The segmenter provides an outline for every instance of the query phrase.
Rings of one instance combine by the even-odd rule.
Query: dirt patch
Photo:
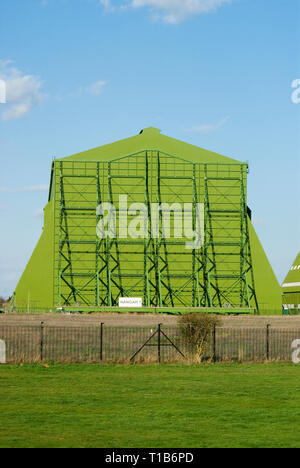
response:
[[[130,314],[94,314],[90,315],[68,314],[55,314],[33,315],[27,314],[29,315],[6,315],[0,316],[0,323],[26,325],[24,324],[36,325],[42,322],[50,326],[64,326],[69,324],[73,326],[96,325],[103,323],[108,326],[128,327],[141,326],[154,326],[160,323],[168,326],[177,324],[177,317],[168,315]]]
[[[5,314],[0,316],[0,324],[29,325],[37,325],[43,322],[47,325],[52,326],[65,326],[69,324],[73,326],[94,325],[99,325],[102,321],[106,326],[127,327],[133,327],[138,326],[142,327],[149,326],[154,326],[160,323],[166,326],[176,325],[178,318],[177,316],[163,315],[135,314],[102,314],[84,315],[70,314],[16,315]],[[236,327],[240,328],[251,327],[263,327],[269,324],[275,327],[286,328],[295,328],[300,327],[300,316],[242,316],[228,317],[225,316],[221,318],[223,327]]]

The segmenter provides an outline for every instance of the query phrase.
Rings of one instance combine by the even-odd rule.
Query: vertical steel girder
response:
[[[62,162],[61,161],[59,166],[60,188],[59,201],[60,205],[59,226],[59,289],[58,304],[61,305],[61,299],[63,299],[69,306],[71,297],[73,297],[74,301],[77,302],[76,289],[74,285],[72,270],[72,262],[71,249],[69,239],[68,219],[68,215],[66,209],[66,203],[64,193],[63,168]],[[65,298],[61,293],[61,282],[64,281],[70,289],[69,295]],[[65,273],[69,271],[70,277],[70,283],[66,278]],[[62,269],[62,258],[65,262],[65,266]],[[64,246],[67,246],[67,252],[65,252]]]
[[[204,257],[204,273],[205,293],[206,299],[205,303],[210,307],[214,305],[221,307],[222,305],[218,283],[217,266],[216,262],[215,245],[214,235],[212,223],[212,212],[210,202],[210,196],[208,174],[208,166],[204,165],[204,189],[205,197],[204,195],[205,211],[205,234]],[[217,299],[217,304],[215,304],[215,299]]]

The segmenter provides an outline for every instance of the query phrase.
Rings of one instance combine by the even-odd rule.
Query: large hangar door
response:
[[[104,164],[95,162],[65,161],[56,161],[55,166],[55,243],[54,248],[55,252],[54,259],[54,296],[57,300],[57,305],[98,305],[97,291],[99,290],[98,271],[99,256],[98,252],[99,244],[96,234],[97,217],[96,210],[101,198],[100,183],[100,174],[104,169]]]
[[[107,269],[108,276],[107,287],[109,291],[107,305],[118,306],[118,297],[142,297],[144,306],[165,307],[178,307],[201,306],[203,298],[201,279],[202,262],[200,243],[196,249],[187,248],[187,244],[193,240],[193,233],[197,226],[197,205],[200,200],[200,179],[196,164],[181,159],[158,151],[150,150],[115,160],[108,164],[108,190],[106,198],[114,206],[116,223],[116,237],[107,241],[106,247]]]
[[[115,234],[112,238],[108,238],[106,244],[107,272],[108,306],[117,306],[120,297],[138,297],[145,298],[145,254],[148,242],[148,217],[146,212],[148,204],[148,155],[146,151],[137,154],[121,158],[108,163],[107,200],[113,207],[115,220]]]

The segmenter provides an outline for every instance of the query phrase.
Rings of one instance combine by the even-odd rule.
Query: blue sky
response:
[[[300,78],[300,0],[101,0],[1,0],[0,12],[0,79],[7,81],[7,104],[0,104],[0,212],[2,221],[0,235],[0,295],[8,296],[12,293],[41,233],[43,221],[41,211],[46,202],[52,157],[65,156],[136,134],[144,127],[157,126],[165,134],[249,163],[250,167],[248,201],[253,211],[255,227],[277,276],[282,281],[299,249],[300,227],[299,217],[300,205],[300,104],[292,103],[293,81]]]

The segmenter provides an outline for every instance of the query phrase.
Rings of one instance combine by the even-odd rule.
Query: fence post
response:
[[[44,338],[44,322],[41,322],[40,331],[40,360],[42,363],[43,359],[43,354]]]
[[[158,327],[158,362],[161,363],[161,328],[162,324],[159,324]]]
[[[104,323],[101,323],[100,330],[100,361],[103,361],[103,331]]]
[[[214,324],[213,335],[213,361],[215,364],[217,359],[216,354],[216,324]]]
[[[267,361],[271,360],[270,359],[270,329],[271,325],[269,324],[267,324],[266,335],[266,351]]]

